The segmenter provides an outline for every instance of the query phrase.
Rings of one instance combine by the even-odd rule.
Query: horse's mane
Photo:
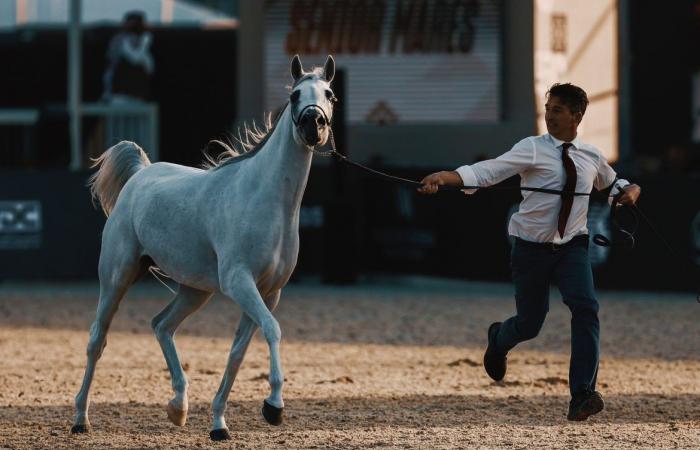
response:
[[[237,136],[229,135],[224,138],[227,142],[219,139],[210,140],[204,150],[205,160],[201,166],[207,170],[214,170],[222,166],[253,156],[262,148],[274,131],[287,105],[286,103],[278,109],[279,111],[273,121],[272,114],[268,112],[264,117],[262,126],[260,127],[253,121],[251,126],[245,123],[237,130]],[[223,149],[217,156],[213,157],[208,152],[214,148]]]
[[[272,120],[272,114],[268,112],[264,117],[263,123],[260,129],[254,122],[249,126],[246,122],[237,132],[237,137],[231,134],[225,137],[227,142],[217,139],[209,141],[204,151],[205,160],[201,166],[207,170],[214,170],[225,165],[237,162],[243,159],[254,156],[265,144],[274,131],[288,103],[285,103],[280,107],[274,120]],[[319,78],[323,76],[323,67],[315,67],[311,70],[295,81],[294,86],[287,86],[287,90],[291,90],[299,84],[304,81],[311,78]],[[212,157],[208,152],[216,147],[223,150],[216,157]]]

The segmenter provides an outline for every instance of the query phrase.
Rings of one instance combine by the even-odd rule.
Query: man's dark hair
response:
[[[561,83],[554,83],[547,92],[547,98],[553,96],[559,98],[561,102],[567,106],[573,114],[579,112],[584,115],[589,102],[585,91],[581,88],[570,83],[559,84]]]
[[[126,12],[123,19],[124,22],[132,20],[143,22],[145,22],[145,13],[142,11],[136,10],[133,10]]]
[[[125,30],[140,34],[144,32],[146,28],[146,24],[145,13],[137,10],[127,12],[124,16],[123,23]]]

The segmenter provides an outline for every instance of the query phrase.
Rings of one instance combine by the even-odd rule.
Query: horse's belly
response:
[[[211,261],[207,258],[200,256],[170,251],[166,255],[159,252],[146,252],[146,253],[164,273],[177,282],[194,288],[212,292],[219,289],[218,273],[215,261]]]
[[[142,233],[145,235],[139,237],[143,248],[143,253],[151,258],[160,269],[174,280],[181,284],[208,291],[214,291],[219,289],[217,264],[215,254],[197,234],[180,234],[180,238],[176,238],[165,229],[160,233]]]

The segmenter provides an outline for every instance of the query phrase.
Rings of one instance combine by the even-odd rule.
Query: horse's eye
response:
[[[328,100],[334,103],[338,101],[338,100],[334,95],[332,91],[328,90],[324,92]]]
[[[291,102],[293,102],[293,103],[298,101],[300,96],[300,91],[298,90],[294,90],[296,91],[293,91],[290,97]]]

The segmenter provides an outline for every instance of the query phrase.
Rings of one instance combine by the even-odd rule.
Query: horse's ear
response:
[[[297,81],[303,74],[303,70],[299,55],[295,55],[292,60],[291,65],[291,74],[294,80]]]
[[[328,55],[327,59],[324,66],[324,70],[325,78],[329,83],[333,80],[335,73],[335,63],[334,58],[330,55]]]

